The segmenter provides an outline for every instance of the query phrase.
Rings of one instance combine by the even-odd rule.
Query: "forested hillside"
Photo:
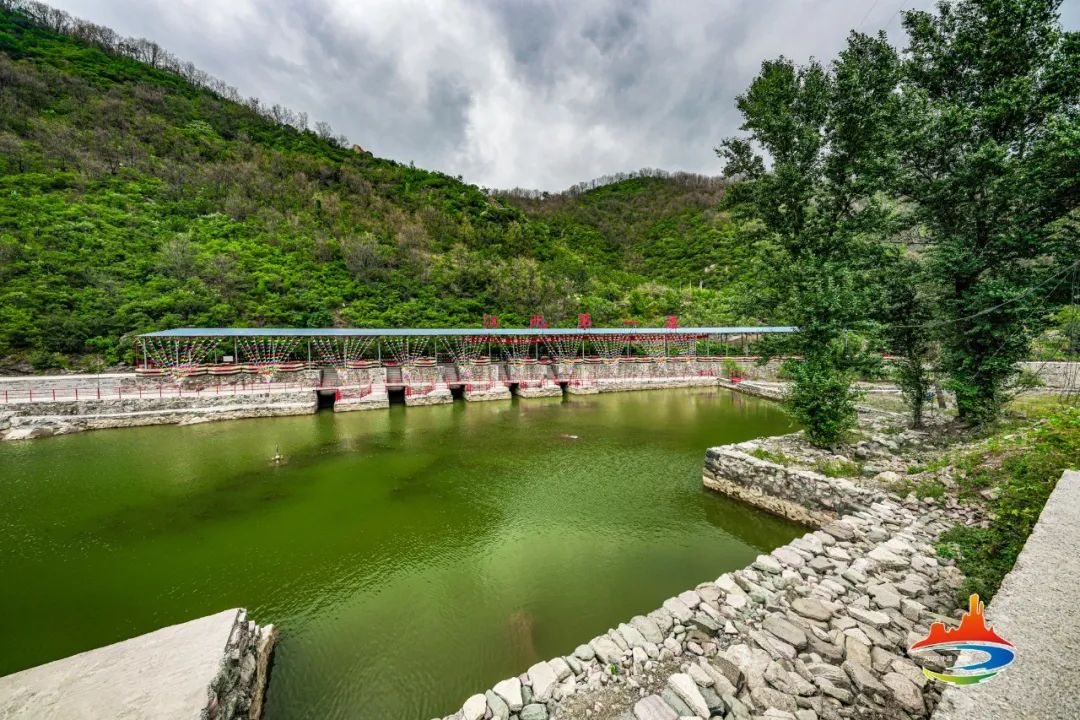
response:
[[[58,33],[20,13],[0,9],[0,357],[7,366],[112,365],[126,360],[132,333],[181,325],[394,326],[478,325],[483,312],[498,314],[504,325],[522,324],[536,312],[555,324],[573,324],[578,312],[591,312],[596,323],[616,323],[626,318],[657,323],[666,314],[679,314],[684,323],[759,319],[731,300],[741,247],[729,218],[715,210],[723,185],[697,176],[635,177],[584,192],[538,199],[483,191],[451,177],[377,158],[327,131],[313,132],[276,119],[180,75],[112,52],[105,42]]]

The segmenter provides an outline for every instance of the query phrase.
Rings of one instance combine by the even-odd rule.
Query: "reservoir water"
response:
[[[254,620],[281,628],[265,713],[267,720],[358,718],[366,720],[422,720],[455,712],[465,698],[544,659],[562,654],[622,621],[657,608],[664,599],[737,567],[805,532],[800,527],[718,496],[700,486],[706,447],[791,431],[790,420],[775,405],[721,389],[676,390],[416,408],[94,432],[0,447],[0,675],[236,606],[246,607]],[[287,461],[278,467],[269,461],[278,449]]]

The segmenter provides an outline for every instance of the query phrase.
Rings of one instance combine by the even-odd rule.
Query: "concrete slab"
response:
[[[1017,647],[1016,661],[997,676],[980,685],[947,688],[932,720],[1045,720],[1051,718],[1080,718],[1080,695],[1076,690],[1080,675],[1075,655],[1080,647],[1080,610],[1076,603],[1076,590],[1080,585],[1080,556],[1075,551],[1080,545],[1080,472],[1066,471],[1056,486],[1022,552],[987,609],[987,621],[1003,637]]]
[[[85,720],[101,718],[131,720],[200,720],[210,700],[209,690],[220,669],[235,626],[244,611],[231,609],[217,614],[177,625],[0,678],[0,718],[7,720]]]

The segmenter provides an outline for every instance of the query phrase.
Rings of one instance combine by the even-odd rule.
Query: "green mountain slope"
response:
[[[478,325],[483,312],[498,314],[504,325],[524,323],[532,313],[543,313],[552,324],[572,324],[578,312],[591,312],[596,323],[617,323],[626,317],[656,323],[666,314],[679,314],[684,323],[737,320],[721,289],[730,280],[734,229],[714,208],[721,191],[661,178],[641,178],[608,185],[577,196],[535,201],[485,193],[446,175],[402,165],[277,122],[166,72],[45,29],[23,16],[0,10],[0,354],[10,366],[29,359],[39,370],[80,358],[79,364],[111,364],[130,360],[131,333],[181,325],[390,326]]]

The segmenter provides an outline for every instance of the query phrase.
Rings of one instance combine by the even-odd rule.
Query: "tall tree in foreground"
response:
[[[966,0],[939,4],[936,14],[911,10],[903,16],[910,39],[901,82],[899,124],[895,147],[899,169],[897,191],[912,202],[933,244],[929,259],[930,274],[940,296],[942,364],[963,419],[980,424],[996,417],[1035,334],[1044,327],[1049,315],[1047,300],[1080,254],[1080,239],[1056,222],[1080,204],[1080,34],[1062,31],[1058,18],[1059,0]]]
[[[892,375],[900,389],[911,416],[912,427],[922,428],[925,405],[932,396],[934,380],[931,375],[932,356],[934,347],[931,305],[924,291],[924,283],[920,281],[924,271],[923,265],[901,250],[881,267],[882,304],[884,339],[889,353],[893,356]]]
[[[898,58],[882,37],[874,38],[853,33],[844,52],[828,69],[815,62],[801,67],[784,58],[766,62],[746,93],[736,98],[748,139],[726,138],[716,151],[726,162],[725,173],[742,180],[730,189],[729,201],[736,210],[761,224],[771,253],[764,280],[775,305],[768,312],[799,327],[792,349],[804,359],[787,366],[795,381],[787,399],[793,414],[804,424],[808,438],[817,445],[834,445],[855,422],[855,395],[851,386],[864,344],[856,333],[865,327],[875,300],[870,280],[882,249],[877,239],[888,229],[893,213],[878,197],[878,179],[888,174],[881,171],[884,120],[895,111]],[[755,144],[769,154],[770,169],[755,151]]]

